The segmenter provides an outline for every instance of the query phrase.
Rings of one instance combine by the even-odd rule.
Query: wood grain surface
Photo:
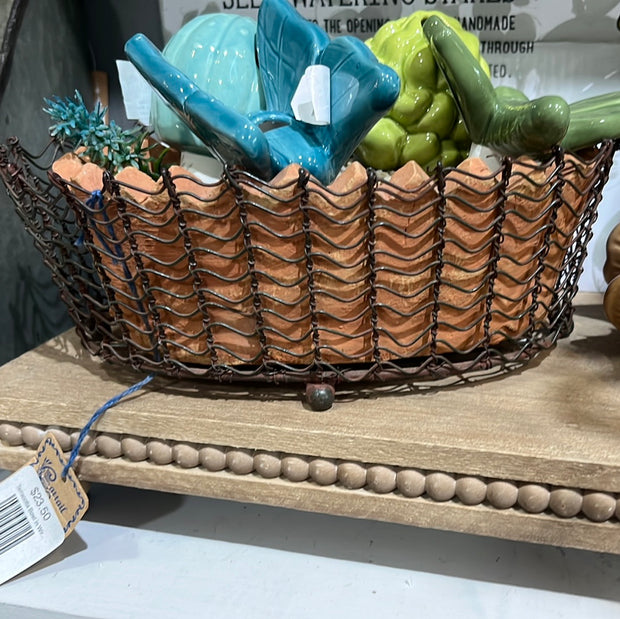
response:
[[[431,384],[339,393],[331,411],[313,412],[304,404],[302,393],[290,389],[226,387],[195,381],[156,378],[149,386],[107,412],[96,425],[97,432],[119,438],[128,436],[171,443],[261,451],[346,462],[447,473],[455,478],[465,475],[514,483],[573,489],[585,494],[596,490],[613,502],[620,489],[620,333],[603,318],[600,295],[579,295],[574,334],[524,369],[490,380],[475,379],[442,386]],[[580,517],[563,519],[548,513],[528,513],[521,509],[495,509],[486,504],[468,506],[456,501],[434,501],[427,496],[411,499],[394,492],[385,494],[308,481],[293,483],[279,476],[270,480],[255,474],[238,475],[228,470],[218,471],[131,461],[125,457],[107,459],[95,454],[80,457],[79,472],[83,479],[177,492],[280,505],[296,508],[612,552],[620,552],[620,519],[598,523]],[[138,373],[94,360],[79,348],[75,334],[68,332],[0,368],[0,421],[18,426],[57,427],[72,431],[80,429],[97,407],[141,378]],[[0,447],[0,466],[13,469],[26,460],[32,450],[4,442]]]

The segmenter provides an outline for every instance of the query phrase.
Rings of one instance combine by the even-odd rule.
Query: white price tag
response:
[[[307,67],[292,98],[291,105],[295,118],[299,121],[315,125],[326,125],[330,124],[331,115],[330,68],[323,65],[312,65]]]
[[[137,120],[147,127],[150,121],[150,116],[152,89],[148,83],[142,76],[131,62],[123,60],[117,60],[116,62],[127,120]]]
[[[24,466],[0,484],[0,585],[33,565],[61,545],[65,538],[64,530],[51,503],[36,471],[32,466]]]

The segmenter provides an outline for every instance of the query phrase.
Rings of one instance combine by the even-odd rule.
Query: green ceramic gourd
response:
[[[424,21],[423,29],[435,58],[451,89],[472,140],[476,143],[491,147],[501,154],[518,156],[524,154],[535,155],[548,152],[553,145],[560,143],[568,128],[570,113],[568,105],[560,96],[547,96],[531,101],[522,93],[512,88],[495,89],[487,75],[482,72],[476,59],[463,43],[458,32],[441,20],[433,17]]]
[[[203,91],[216,98],[226,106],[244,115],[264,109],[264,102],[255,53],[256,22],[250,18],[224,13],[201,15],[191,20],[172,36],[162,52],[164,58],[186,75]],[[161,140],[178,148],[203,154],[211,154],[203,142],[195,136],[179,116],[155,92],[152,99],[151,124]]]
[[[394,169],[413,159],[427,169],[432,170],[440,160],[445,165],[456,165],[467,156],[471,143],[447,83],[438,67],[423,31],[423,24],[426,19],[434,16],[450,25],[479,64],[480,68],[485,74],[489,73],[488,65],[480,54],[480,45],[477,37],[465,31],[457,20],[437,11],[425,11],[419,10],[407,17],[385,23],[367,43],[379,61],[393,68],[401,78],[401,91],[398,99],[390,112],[373,127],[358,149],[357,154],[363,163],[374,168],[388,170]]]
[[[531,100],[524,94],[516,89],[503,86],[494,88],[488,76],[481,70],[477,60],[463,43],[459,34],[442,20],[430,16],[424,23],[423,29],[435,58],[451,89],[472,140],[477,143],[488,146],[501,155],[519,156],[523,155],[540,156],[548,154],[558,144],[566,150],[575,150],[596,144],[605,139],[620,139],[620,91],[590,98],[569,104],[561,96],[549,95]]]
[[[568,130],[562,142],[562,146],[567,150],[574,150],[595,144],[604,139],[620,139],[620,92],[617,91],[570,103],[570,120]]]

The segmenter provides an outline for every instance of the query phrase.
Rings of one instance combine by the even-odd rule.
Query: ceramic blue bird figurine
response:
[[[129,59],[151,85],[181,117],[217,158],[230,165],[237,165],[266,180],[291,163],[302,165],[321,182],[327,184],[333,180],[368,131],[393,105],[400,91],[400,81],[395,71],[379,63],[373,53],[360,41],[352,37],[340,37],[332,41],[319,27],[303,19],[286,0],[263,0],[258,16],[257,45],[259,68],[266,104],[266,110],[242,115],[197,86],[191,79],[167,61],[153,44],[142,34],[135,35],[126,43],[125,50]],[[324,65],[330,69],[330,122],[326,125],[315,125],[296,120],[291,107],[291,100],[306,69],[313,65]]]

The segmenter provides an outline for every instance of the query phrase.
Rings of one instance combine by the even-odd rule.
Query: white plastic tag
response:
[[[477,144],[472,144],[470,148],[469,157],[482,159],[487,165],[491,172],[495,172],[501,167],[502,157],[498,155],[496,151],[488,147]]]
[[[128,120],[136,120],[147,126],[149,125],[151,104],[152,89],[148,83],[137,70],[131,62],[124,60],[117,60],[116,62],[123,98],[126,116]]]
[[[38,475],[34,468],[29,465],[20,469],[0,484],[0,585],[33,565],[61,545],[65,538],[64,530],[49,499]]]
[[[330,68],[323,65],[310,65],[306,69],[291,100],[291,105],[295,118],[299,121],[315,125],[328,125],[330,121],[331,100],[330,85]]]
[[[215,183],[221,178],[223,171],[223,166],[221,162],[215,158],[188,152],[182,150],[180,165],[194,175],[201,181],[208,184]]]

